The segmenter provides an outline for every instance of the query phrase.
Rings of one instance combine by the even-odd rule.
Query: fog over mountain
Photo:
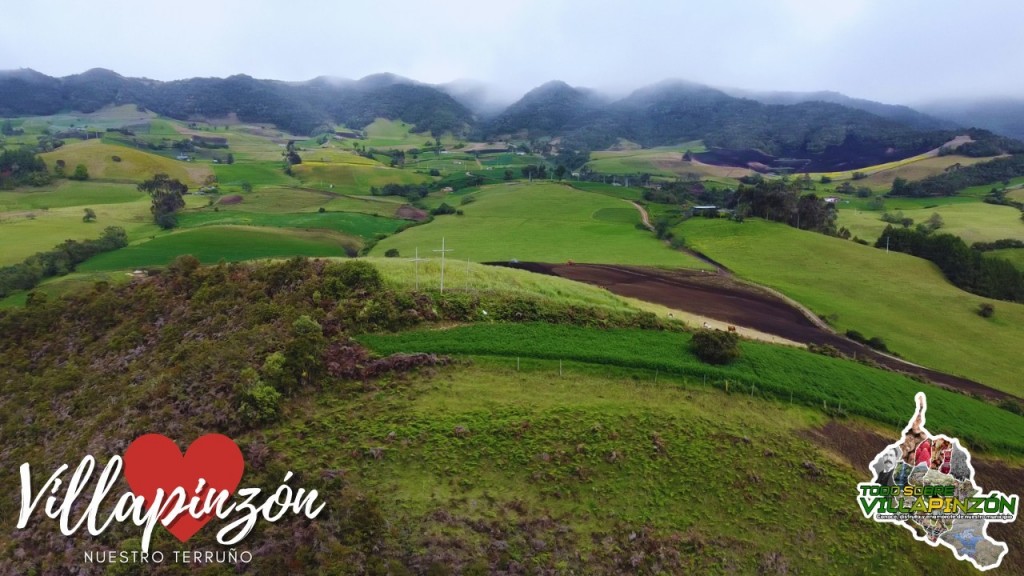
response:
[[[173,5],[99,0],[87,3],[60,0],[16,3],[4,7],[4,34],[0,35],[0,69],[32,68],[51,76],[66,76],[99,66],[127,76],[168,80],[239,75],[299,82],[320,76],[358,78],[385,71],[433,84],[453,83],[450,90],[480,102],[481,110],[512,102],[533,88],[554,79],[620,96],[665,78],[684,78],[714,86],[732,86],[753,91],[813,92],[830,91],[890,104],[909,104],[942,98],[1024,97],[1024,76],[1015,74],[1024,45],[1018,24],[1024,20],[1024,4],[1011,0],[886,2],[879,0],[727,0],[720,2],[651,1],[626,4],[604,0],[528,0],[485,4],[464,0],[439,3],[398,0],[386,3],[326,3],[301,0],[285,3],[180,0]],[[458,79],[473,79],[488,87],[483,91],[466,88]]]

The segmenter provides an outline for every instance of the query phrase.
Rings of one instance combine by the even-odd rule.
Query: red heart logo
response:
[[[219,493],[222,489],[233,495],[243,475],[245,463],[242,453],[233,440],[221,434],[207,434],[194,441],[184,455],[174,441],[160,434],[146,434],[138,438],[129,445],[123,457],[125,479],[135,495],[144,499],[147,509],[152,508],[158,488],[164,491],[164,503],[175,488],[181,487],[186,493],[186,502],[197,495],[196,490],[201,478],[205,482],[199,495],[200,501],[199,510],[203,507],[210,489]],[[186,542],[215,515],[211,512],[197,519],[185,512],[178,515],[167,528],[179,541]],[[160,519],[161,521],[171,513],[171,507]]]

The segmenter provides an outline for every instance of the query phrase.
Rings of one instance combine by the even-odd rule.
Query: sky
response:
[[[124,75],[167,80],[240,74],[283,80],[306,80],[322,75],[356,79],[372,73],[390,72],[432,84],[467,78],[485,83],[503,100],[510,100],[547,81],[556,79],[618,95],[664,79],[683,79],[722,87],[779,91],[831,90],[889,103],[911,104],[947,98],[990,96],[1024,97],[1024,3],[1017,0],[680,0],[437,0],[341,1],[183,0],[167,1],[111,0],[61,1],[7,2],[0,19],[0,69],[31,68],[52,76],[65,76],[101,66]]]

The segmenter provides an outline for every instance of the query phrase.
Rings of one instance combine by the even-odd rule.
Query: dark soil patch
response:
[[[218,203],[224,205],[231,205],[238,204],[243,202],[243,197],[240,195],[228,195],[221,198]]]
[[[404,205],[396,210],[395,215],[398,218],[417,221],[423,221],[429,219],[429,214],[425,211],[416,208],[410,205]]]
[[[869,361],[887,369],[921,377],[949,389],[999,400],[1013,397],[968,379],[909,364],[822,328],[786,301],[758,287],[743,283],[729,275],[686,270],[661,270],[637,267],[589,264],[513,263],[505,265],[538,273],[558,276],[603,287],[616,294],[655,303],[778,336],[800,343],[832,346],[850,358]]]

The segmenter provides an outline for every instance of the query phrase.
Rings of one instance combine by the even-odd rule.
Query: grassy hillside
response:
[[[138,191],[135,184],[123,184],[87,181],[58,180],[48,186],[36,188],[23,188],[12,191],[0,191],[0,213],[13,211],[38,210],[73,207],[90,207],[94,205],[111,204],[138,201],[147,197],[144,193]]]
[[[1016,249],[1006,249],[987,252],[984,254],[989,257],[996,257],[1008,260],[1014,264],[1020,270],[1024,271],[1024,249],[1018,248]]]
[[[265,258],[282,258],[294,256],[329,257],[356,253],[361,245],[357,238],[329,231],[305,231],[274,228],[219,225],[212,225],[199,228],[158,235],[151,240],[136,243],[114,252],[109,252],[93,258],[79,266],[79,271],[88,272],[119,270],[130,270],[141,267],[167,265],[180,255],[191,254],[205,264],[213,264],[223,259],[229,262]]]
[[[184,162],[123,146],[117,146],[103,143],[99,140],[88,140],[84,141],[71,141],[55,151],[41,155],[51,168],[59,160],[65,160],[67,173],[71,173],[78,164],[85,164],[92,179],[140,182],[149,178],[155,173],[165,173],[193,187],[201,185],[204,179],[213,173],[209,166],[205,164]],[[114,155],[120,157],[121,161],[116,163],[113,159]]]
[[[373,165],[308,161],[293,167],[294,176],[308,186],[344,194],[368,194],[372,186],[381,187],[388,183],[401,184],[422,184],[431,181],[429,177],[412,171],[386,167],[379,164]]]
[[[82,206],[72,206],[52,209],[22,210],[0,213],[0,261],[0,266],[17,263],[38,252],[49,250],[67,239],[83,240],[98,237],[105,226],[122,226],[128,233],[130,239],[154,233],[158,230],[149,213],[149,202],[144,200],[111,204],[87,204],[97,214],[97,222],[87,223],[82,221],[84,212]]]
[[[1021,219],[1021,212],[1014,207],[988,204],[976,201],[968,202],[945,203],[942,199],[930,199],[926,207],[900,209],[906,217],[912,218],[917,223],[924,223],[933,213],[937,213],[943,218],[944,224],[940,231],[959,236],[969,244],[975,242],[989,242],[1005,238],[1024,239],[1024,223]],[[887,224],[880,220],[882,212],[871,212],[841,207],[839,211],[838,225],[847,227],[854,235],[871,242],[876,240]],[[889,211],[895,211],[897,202],[886,202],[895,206]]]
[[[744,341],[740,360],[726,367],[710,366],[701,362],[688,349],[690,334],[624,329],[601,330],[545,324],[479,324],[467,327],[409,332],[397,335],[366,335],[359,341],[382,353],[423,352],[582,362],[682,376],[694,386],[709,386],[761,399],[770,398],[784,402],[826,407],[900,428],[904,425],[906,406],[913,405],[916,392],[925,390],[929,398],[929,426],[950,431],[968,444],[1024,455],[1024,418],[976,400],[898,375],[847,361],[820,356],[803,350]]]
[[[759,220],[749,220],[741,224],[723,220],[692,219],[678,227],[677,235],[685,237],[688,244],[727,266],[744,278],[776,288],[832,322],[839,330],[854,329],[868,336],[880,336],[894,350],[909,360],[951,373],[962,375],[1019,396],[1024,396],[1024,385],[1020,380],[1017,352],[1024,344],[1024,305],[993,301],[964,292],[950,285],[932,263],[916,258],[860,245],[850,242]],[[982,302],[995,303],[996,315],[986,320],[975,313]]]
[[[246,226],[311,230],[329,230],[370,239],[380,234],[390,234],[407,223],[404,221],[358,213],[342,212],[329,212],[319,213],[315,212],[274,214],[238,211],[230,211],[216,212],[208,210],[201,212],[183,213],[179,219],[179,226],[183,228],[193,228],[207,226]]]
[[[437,217],[432,223],[414,227],[378,243],[372,251],[372,255],[383,255],[386,250],[394,248],[409,257],[418,246],[422,255],[432,255],[431,250],[440,248],[442,237],[453,251],[446,256],[457,260],[500,261],[515,259],[523,261],[563,262],[567,261],[621,263],[697,268],[703,266],[698,260],[667,247],[646,231],[621,221],[610,221],[599,214],[602,209],[619,209],[630,206],[621,200],[552,183],[513,183],[487,187],[472,195],[477,200],[463,205],[458,195],[444,200],[465,212],[464,216],[451,215]]]
[[[672,178],[689,174],[695,174],[705,179],[715,180],[735,185],[738,178],[753,174],[752,170],[736,167],[715,166],[698,162],[689,162],[681,159],[685,152],[702,152],[706,150],[701,140],[674,146],[592,152],[588,165],[593,171],[608,174],[632,174],[647,173],[657,176]]]
[[[244,543],[256,552],[248,569],[260,573],[318,574],[530,572],[604,574],[638,573],[765,574],[814,573],[825,564],[835,573],[969,574],[970,566],[916,543],[905,531],[865,521],[855,505],[853,486],[869,472],[806,438],[806,431],[829,421],[820,411],[698,385],[695,379],[662,372],[658,379],[635,359],[674,362],[677,333],[597,331],[536,325],[482,325],[436,333],[438,342],[514,343],[508,352],[536,350],[538,330],[549,330],[547,342],[581,353],[615,355],[626,364],[565,362],[560,375],[553,361],[525,359],[516,372],[510,358],[454,362],[428,355],[375,357],[349,338],[385,317],[409,327],[432,315],[444,323],[470,321],[472,291],[442,296],[370,286],[367,274],[352,276],[319,262],[296,260],[274,264],[178,269],[127,285],[105,286],[0,315],[0,404],[21,414],[0,421],[9,460],[46,470],[90,452],[107,458],[143,432],[165,433],[183,445],[205,432],[218,431],[236,439],[246,457],[245,486],[277,486],[286,470],[296,473],[292,485],[319,491],[328,512],[312,522],[287,516],[274,524],[261,521]],[[90,538],[59,539],[54,523],[36,515],[24,532],[0,534],[0,563],[17,573],[48,573],[98,545]],[[851,364],[852,377],[823,357],[746,346],[751,368],[787,380],[794,361],[858,380],[867,369]],[[538,296],[488,293],[489,304],[530,311],[540,300],[572,323],[589,323],[602,313]],[[273,410],[258,418],[242,408],[256,383],[283,392]],[[139,530],[119,524],[106,531],[103,546],[127,546]],[[189,541],[195,549],[215,549],[214,536],[223,523],[216,521]],[[285,355],[285,372],[277,375],[262,368],[265,356],[277,350]],[[295,359],[311,344],[321,351],[297,378]],[[388,342],[432,342],[413,333],[376,338],[382,351]],[[1001,426],[1000,421],[960,415],[952,415],[960,426]],[[181,545],[159,527],[152,546],[163,551]],[[316,339],[293,327],[303,314],[317,321]],[[947,407],[937,396],[929,424],[944,423]],[[0,500],[0,515],[16,514],[16,500]],[[15,468],[4,467],[0,480],[17,484]],[[968,410],[977,404],[969,402],[951,407]]]

